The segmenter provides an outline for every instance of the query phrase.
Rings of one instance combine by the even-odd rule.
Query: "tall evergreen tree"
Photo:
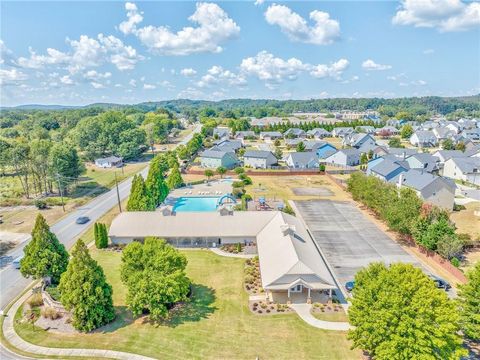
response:
[[[168,188],[165,183],[164,176],[162,169],[160,164],[161,158],[157,156],[151,162],[150,167],[147,178],[145,182],[146,187],[152,198],[154,202],[155,206],[157,206],[161,204],[168,194]]]
[[[72,256],[66,272],[62,275],[59,286],[59,290],[61,294],[61,301],[67,310],[72,311],[73,326],[78,330],[83,331],[91,331],[110,322],[115,318],[115,314],[112,297],[112,287],[108,284],[103,270],[90,255],[84,242],[79,238],[72,251]]]
[[[100,228],[99,223],[95,222],[94,225],[94,239],[96,247],[99,248],[100,238]]]
[[[61,244],[55,234],[51,232],[49,227],[42,215],[38,214],[31,234],[33,239],[24,247],[24,256],[20,264],[20,270],[23,276],[31,276],[35,279],[50,276],[53,283],[58,283],[61,275],[66,269],[68,264],[69,256],[63,244]]]
[[[460,287],[459,301],[460,305],[461,321],[463,332],[469,338],[477,341],[480,340],[480,261],[478,261],[472,269],[467,272],[468,282]]]
[[[171,171],[167,179],[167,184],[169,188],[171,190],[179,187],[183,185],[184,183],[178,166],[174,166]]]
[[[154,202],[149,192],[141,175],[135,175],[132,181],[132,184],[129,199],[127,203],[127,211],[150,211],[155,209]]]
[[[102,224],[102,235],[100,241],[100,247],[101,249],[109,247],[108,246],[108,232],[106,224]]]

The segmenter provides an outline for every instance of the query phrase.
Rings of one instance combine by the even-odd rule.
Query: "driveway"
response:
[[[309,201],[295,201],[296,206],[311,232],[314,239],[318,245],[342,287],[349,281],[353,280],[355,275],[358,271],[372,262],[380,261],[388,264],[397,262],[411,263],[421,268],[420,263],[390,238],[356,208],[353,203],[324,200],[311,200]]]

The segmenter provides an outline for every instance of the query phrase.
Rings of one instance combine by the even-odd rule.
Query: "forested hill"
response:
[[[165,108],[178,113],[187,113],[205,108],[211,108],[217,112],[234,111],[240,116],[278,116],[291,114],[293,112],[328,112],[334,110],[356,110],[360,111],[368,109],[377,110],[383,115],[393,116],[400,111],[407,111],[416,115],[423,115],[430,113],[448,114],[461,109],[469,114],[480,111],[480,95],[465,97],[418,97],[389,99],[375,98],[344,98],[297,100],[273,100],[233,99],[218,101],[191,100],[185,99],[168,100],[155,102],[145,102],[133,105],[105,103],[98,103],[85,106],[83,108],[94,107],[108,109],[121,109],[130,108],[144,112],[153,111],[159,108]],[[71,109],[76,107],[56,105],[25,105],[14,108],[3,108],[2,111],[23,110],[48,110]]]

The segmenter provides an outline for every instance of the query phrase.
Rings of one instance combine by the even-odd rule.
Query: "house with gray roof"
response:
[[[415,191],[420,198],[429,203],[451,211],[454,205],[455,193],[456,186],[454,182],[443,177],[435,175],[419,169],[411,169],[405,172],[402,172],[390,180],[390,182],[394,183],[399,187],[406,187]]]
[[[290,128],[283,133],[284,138],[292,138],[290,139],[297,138],[305,138],[306,136],[306,132],[303,130],[299,128]]]
[[[416,149],[402,148],[386,148],[386,152],[391,155],[393,155],[400,159],[406,159],[407,157],[418,153],[418,150]]]
[[[137,240],[141,241],[148,237],[154,237],[163,239],[175,247],[217,247],[223,244],[254,243],[257,247],[262,285],[265,290],[265,300],[275,301],[277,295],[287,296],[288,302],[294,294],[297,300],[301,297],[303,302],[310,302],[315,294],[326,292],[332,294],[332,290],[338,290],[327,266],[315,244],[301,220],[293,216],[277,211],[245,211],[231,212],[223,211],[201,212],[184,212],[159,211],[155,212],[123,212],[114,219],[109,229],[109,236],[113,244],[127,244]]]
[[[410,143],[414,146],[422,148],[429,147],[435,147],[438,143],[438,141],[435,135],[432,131],[426,130],[417,130],[410,138]]]
[[[123,159],[122,157],[112,156],[108,156],[110,157],[95,159],[95,164],[97,167],[104,168],[120,167],[123,166]]]
[[[462,135],[466,138],[472,141],[480,141],[480,128],[474,128],[476,129],[471,129],[465,130],[460,134]]]
[[[231,151],[235,152],[239,150],[239,149],[243,147],[243,142],[240,140],[236,140],[225,139],[221,140],[218,140],[214,142],[215,148],[218,149],[225,151]]]
[[[428,153],[417,153],[410,156],[405,159],[411,169],[420,169],[424,170],[428,172],[433,172],[439,169],[439,164],[438,158]]]
[[[205,168],[215,169],[219,167],[224,167],[228,169],[231,169],[235,167],[240,163],[238,159],[233,151],[225,151],[221,149],[217,148],[214,148],[203,151],[200,156],[201,166]]]
[[[442,165],[449,159],[455,157],[466,157],[467,155],[463,152],[459,150],[439,150],[432,154],[432,155],[437,158],[440,165]]]
[[[227,139],[230,137],[231,131],[229,128],[225,127],[217,127],[213,129],[213,134],[214,138],[219,139]]]
[[[476,185],[480,185],[480,157],[472,156],[474,157],[454,157],[449,159],[444,163],[443,172],[443,176],[453,179],[467,182]]]
[[[235,139],[243,140],[246,139],[251,139],[256,138],[256,135],[254,131],[237,131],[235,134]]]
[[[326,130],[322,128],[317,128],[307,131],[307,136],[313,138],[318,139],[322,139],[326,137],[330,137],[331,135],[331,133]]]
[[[352,148],[350,149],[343,149],[339,150],[325,159],[325,163],[328,163],[336,165],[347,166],[355,166],[360,164],[360,159],[361,153],[358,149]]]
[[[343,137],[349,134],[350,134],[354,133],[354,129],[351,127],[336,127],[331,131],[332,136],[337,137]]]
[[[315,153],[309,152],[290,152],[286,158],[286,162],[288,167],[297,169],[318,168],[319,164],[318,158]]]
[[[295,147],[300,143],[302,142],[305,143],[305,140],[301,138],[286,138],[285,141],[285,145],[290,148]]]
[[[375,147],[376,145],[375,139],[369,134],[361,133],[354,133],[347,135],[343,138],[342,143],[345,146],[349,146],[357,148],[357,149],[365,145],[370,145],[371,147]]]
[[[277,131],[268,131],[264,132],[260,132],[260,139],[265,141],[266,142],[270,142],[283,137],[282,133],[281,133]]]
[[[367,166],[367,175],[372,175],[381,179],[384,181],[389,181],[396,176],[403,172],[408,171],[408,167],[404,167],[397,161],[389,159],[378,158],[382,160],[378,162],[373,166]]]
[[[375,133],[375,127],[371,126],[363,125],[355,127],[355,130],[360,133],[373,134]]]
[[[257,168],[261,168],[265,169],[270,167],[278,163],[277,159],[274,154],[270,151],[254,150],[246,151],[243,157],[244,166],[248,167]]]

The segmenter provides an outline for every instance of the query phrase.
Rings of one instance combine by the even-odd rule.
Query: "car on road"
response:
[[[448,291],[451,287],[451,285],[445,280],[439,277],[431,275],[430,277],[435,284],[437,288],[443,289],[446,291]]]
[[[346,290],[350,292],[352,291],[355,285],[355,282],[354,281],[350,281],[346,283],[345,286]]]
[[[76,219],[76,224],[84,224],[90,221],[90,218],[86,216],[81,216]]]
[[[20,269],[20,262],[23,258],[24,256],[22,255],[13,260],[12,265],[15,269]]]

